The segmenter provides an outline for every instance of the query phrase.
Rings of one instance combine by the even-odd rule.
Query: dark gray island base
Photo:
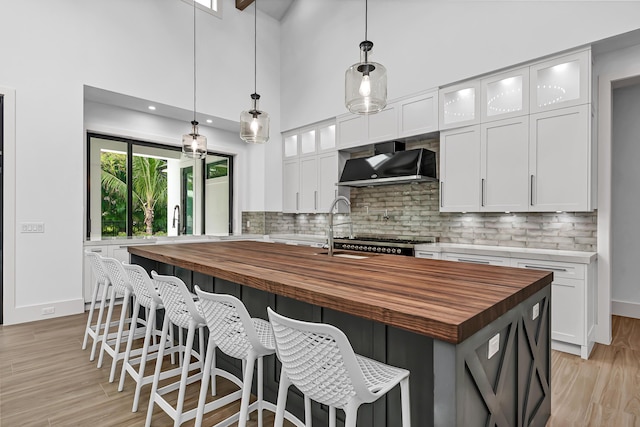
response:
[[[129,247],[132,262],[159,273],[179,276],[191,289],[196,284],[206,291],[231,294],[241,299],[252,316],[266,319],[267,305],[286,316],[303,320],[333,324],[346,332],[356,353],[410,370],[412,426],[544,426],[550,416],[551,404],[550,379],[550,273],[500,267],[467,265],[460,263],[378,255],[362,260],[316,255],[317,249],[259,242],[214,243]],[[400,425],[400,394],[397,388],[374,404],[360,407],[357,426],[395,427]],[[265,398],[276,402],[279,376],[279,363],[274,356],[265,359]],[[303,420],[303,403],[301,394],[293,387],[289,390],[288,409]],[[218,365],[241,377],[241,363],[219,353]],[[314,424],[327,425],[327,407],[313,403]],[[490,341],[498,350],[489,358]],[[339,410],[339,425],[343,425]]]

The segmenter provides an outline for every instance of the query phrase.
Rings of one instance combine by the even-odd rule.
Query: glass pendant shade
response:
[[[240,116],[240,136],[245,142],[252,143],[266,143],[269,139],[269,123],[270,121],[268,113],[259,110],[258,105],[260,95],[255,93],[251,95],[252,101],[252,108],[247,111],[243,111]]]
[[[205,159],[207,152],[207,140],[205,136],[198,134],[198,121],[192,121],[192,133],[182,135],[182,150],[183,154],[190,158],[199,159]]]
[[[373,43],[369,41],[364,41],[360,44],[361,54],[360,62],[353,65],[345,72],[345,105],[350,112],[357,114],[367,114],[376,113],[384,109],[387,103],[387,72],[385,67],[381,64],[369,60]]]

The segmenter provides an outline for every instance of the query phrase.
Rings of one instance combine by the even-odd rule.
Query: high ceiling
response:
[[[279,21],[280,21],[290,7],[294,0],[261,0],[257,2],[257,8],[262,12],[270,16]],[[252,0],[236,0],[236,4],[239,9],[243,9],[247,7],[254,1]]]

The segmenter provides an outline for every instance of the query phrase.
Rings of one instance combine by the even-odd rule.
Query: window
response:
[[[222,0],[195,0],[196,6],[199,10],[202,10],[220,18],[222,18]],[[186,3],[193,5],[193,0],[182,0]]]
[[[232,156],[210,153],[205,160],[184,159],[179,147],[172,147],[97,134],[88,134],[87,238],[93,240],[115,237],[176,235],[183,234],[229,234],[232,230]]]

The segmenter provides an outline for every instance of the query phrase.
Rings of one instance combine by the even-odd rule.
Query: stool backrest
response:
[[[253,350],[258,354],[264,354],[267,348],[271,355],[275,346],[271,334],[265,335],[271,337],[271,343],[264,343],[269,347],[265,347],[261,342],[252,320],[244,304],[237,298],[231,295],[204,292],[196,285],[195,290],[200,302],[200,307],[212,337],[217,347],[226,354],[234,358],[243,359],[247,357],[249,351]]]
[[[132,286],[129,281],[129,278],[124,269],[121,262],[118,260],[113,258],[103,257],[102,262],[108,276],[117,293],[121,294],[125,294],[127,291],[132,292]]]
[[[152,270],[151,275],[157,287],[161,299],[165,308],[165,314],[168,315],[172,323],[183,328],[188,328],[191,322],[198,324],[206,323],[200,311],[193,300],[194,295],[190,293],[183,281],[177,277],[160,275]]]
[[[152,308],[152,301],[155,302],[156,307],[162,307],[162,301],[160,298],[153,282],[144,268],[138,265],[123,263],[123,268],[129,278],[129,282],[131,285],[137,301],[142,307],[148,308]]]
[[[105,268],[102,262],[103,257],[95,252],[89,251],[85,251],[85,255],[89,258],[91,262],[91,266],[95,279],[100,283],[104,284],[108,284],[110,281]]]
[[[327,324],[303,322],[285,317],[267,308],[275,339],[277,355],[289,380],[306,395],[312,399],[323,404],[343,409],[354,396],[367,396],[371,394],[367,387],[353,350],[346,336],[340,329]]]

